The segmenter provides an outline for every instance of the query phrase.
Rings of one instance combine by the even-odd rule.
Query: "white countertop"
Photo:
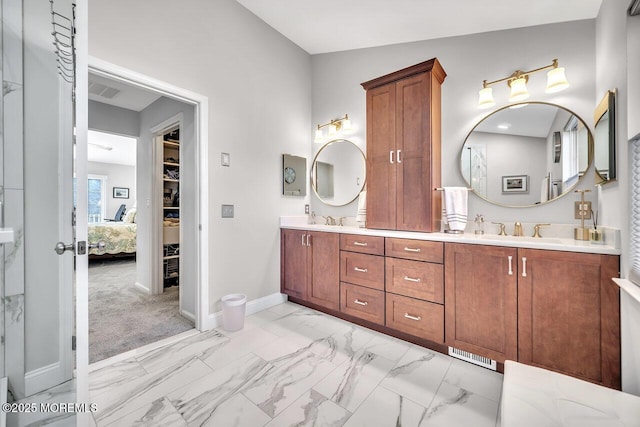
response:
[[[422,240],[500,246],[564,251],[601,254],[617,255],[621,254],[620,248],[615,244],[592,244],[588,241],[577,241],[572,238],[560,237],[549,237],[535,238],[527,236],[522,237],[506,236],[500,236],[496,234],[486,234],[478,235],[470,233],[460,234],[451,234],[440,232],[429,233],[371,229],[363,228],[354,225],[338,226],[333,226],[318,224],[307,224],[307,216],[302,217],[280,217],[280,224],[281,228],[365,235],[402,238]],[[608,241],[616,242],[620,239],[611,237]],[[546,232],[543,228],[541,232]]]
[[[14,230],[11,228],[0,228],[0,244],[8,243],[12,243],[14,240]]]
[[[512,361],[506,361],[501,402],[501,423],[503,427],[548,427],[569,426],[573,427],[598,426],[640,426],[640,397],[543,369],[526,365]]]

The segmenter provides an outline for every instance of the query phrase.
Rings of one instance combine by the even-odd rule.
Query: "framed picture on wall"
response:
[[[528,182],[529,178],[528,175],[517,175],[513,176],[502,176],[502,194],[519,193],[528,193]]]
[[[129,188],[117,187],[113,187],[113,198],[117,198],[128,199],[129,197]]]

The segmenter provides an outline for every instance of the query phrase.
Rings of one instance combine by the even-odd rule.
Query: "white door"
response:
[[[25,264],[24,395],[31,395],[64,383],[80,403],[88,401],[86,384],[88,327],[87,314],[87,198],[86,143],[87,116],[86,43],[86,1],[79,1],[75,12],[77,26],[75,80],[74,84],[74,65],[68,61],[71,44],[66,39],[71,22],[66,18],[74,15],[70,1],[54,2],[56,13],[51,13],[49,2],[23,1],[24,39],[24,242]],[[52,20],[60,24],[53,27],[58,53],[52,47]],[[76,89],[76,103],[72,96],[74,85]],[[76,336],[76,353],[71,347]],[[76,207],[74,214],[74,179]],[[78,381],[73,381],[75,368]],[[66,393],[62,401],[68,402]]]

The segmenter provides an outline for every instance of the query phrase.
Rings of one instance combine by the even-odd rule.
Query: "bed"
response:
[[[97,248],[91,248],[88,255],[135,255],[136,251],[136,223],[130,222],[103,222],[88,225],[88,238],[89,242],[95,243],[101,240],[105,242],[106,246],[104,250],[100,250]]]

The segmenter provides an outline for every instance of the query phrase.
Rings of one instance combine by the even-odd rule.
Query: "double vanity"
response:
[[[619,248],[607,245],[595,245],[566,238],[537,238],[488,235],[407,232],[306,224],[306,217],[282,217],[281,222],[281,290],[292,301],[446,354],[450,347],[496,363],[499,371],[506,360],[512,360],[562,373],[620,390],[620,344],[619,289],[611,280],[619,272]]]
[[[366,210],[360,198],[357,212],[366,211],[366,229],[353,225],[323,225],[309,224],[309,217],[281,217],[281,290],[290,300],[390,335],[500,371],[507,360],[554,371],[615,389],[621,389],[619,288],[611,279],[619,276],[619,239],[609,231],[594,243],[572,237],[587,235],[584,221],[596,216],[583,200],[580,205],[581,233],[574,232],[575,225],[552,226],[534,234],[534,224],[524,224],[526,236],[503,236],[491,227],[486,234],[448,234],[442,222],[440,96],[446,74],[436,58],[361,84],[366,91],[367,135],[366,156],[347,140],[329,141],[318,153],[311,167],[311,185],[318,199],[331,207],[351,203],[366,186]],[[516,109],[502,108],[488,115],[473,128],[463,144],[460,156],[460,172],[468,188],[481,198],[496,205],[525,207],[548,203],[572,192],[593,163],[594,141],[589,126],[569,109],[547,103],[528,101]],[[295,184],[294,159],[286,155],[283,159],[283,195]],[[615,161],[611,158],[596,165],[600,183],[615,178]],[[601,135],[605,153],[615,149],[609,127],[604,126]],[[352,146],[353,160],[342,151],[330,157],[330,151]],[[347,187],[356,192],[338,196]],[[610,108],[606,120],[615,120]],[[518,150],[508,154],[505,146]]]

